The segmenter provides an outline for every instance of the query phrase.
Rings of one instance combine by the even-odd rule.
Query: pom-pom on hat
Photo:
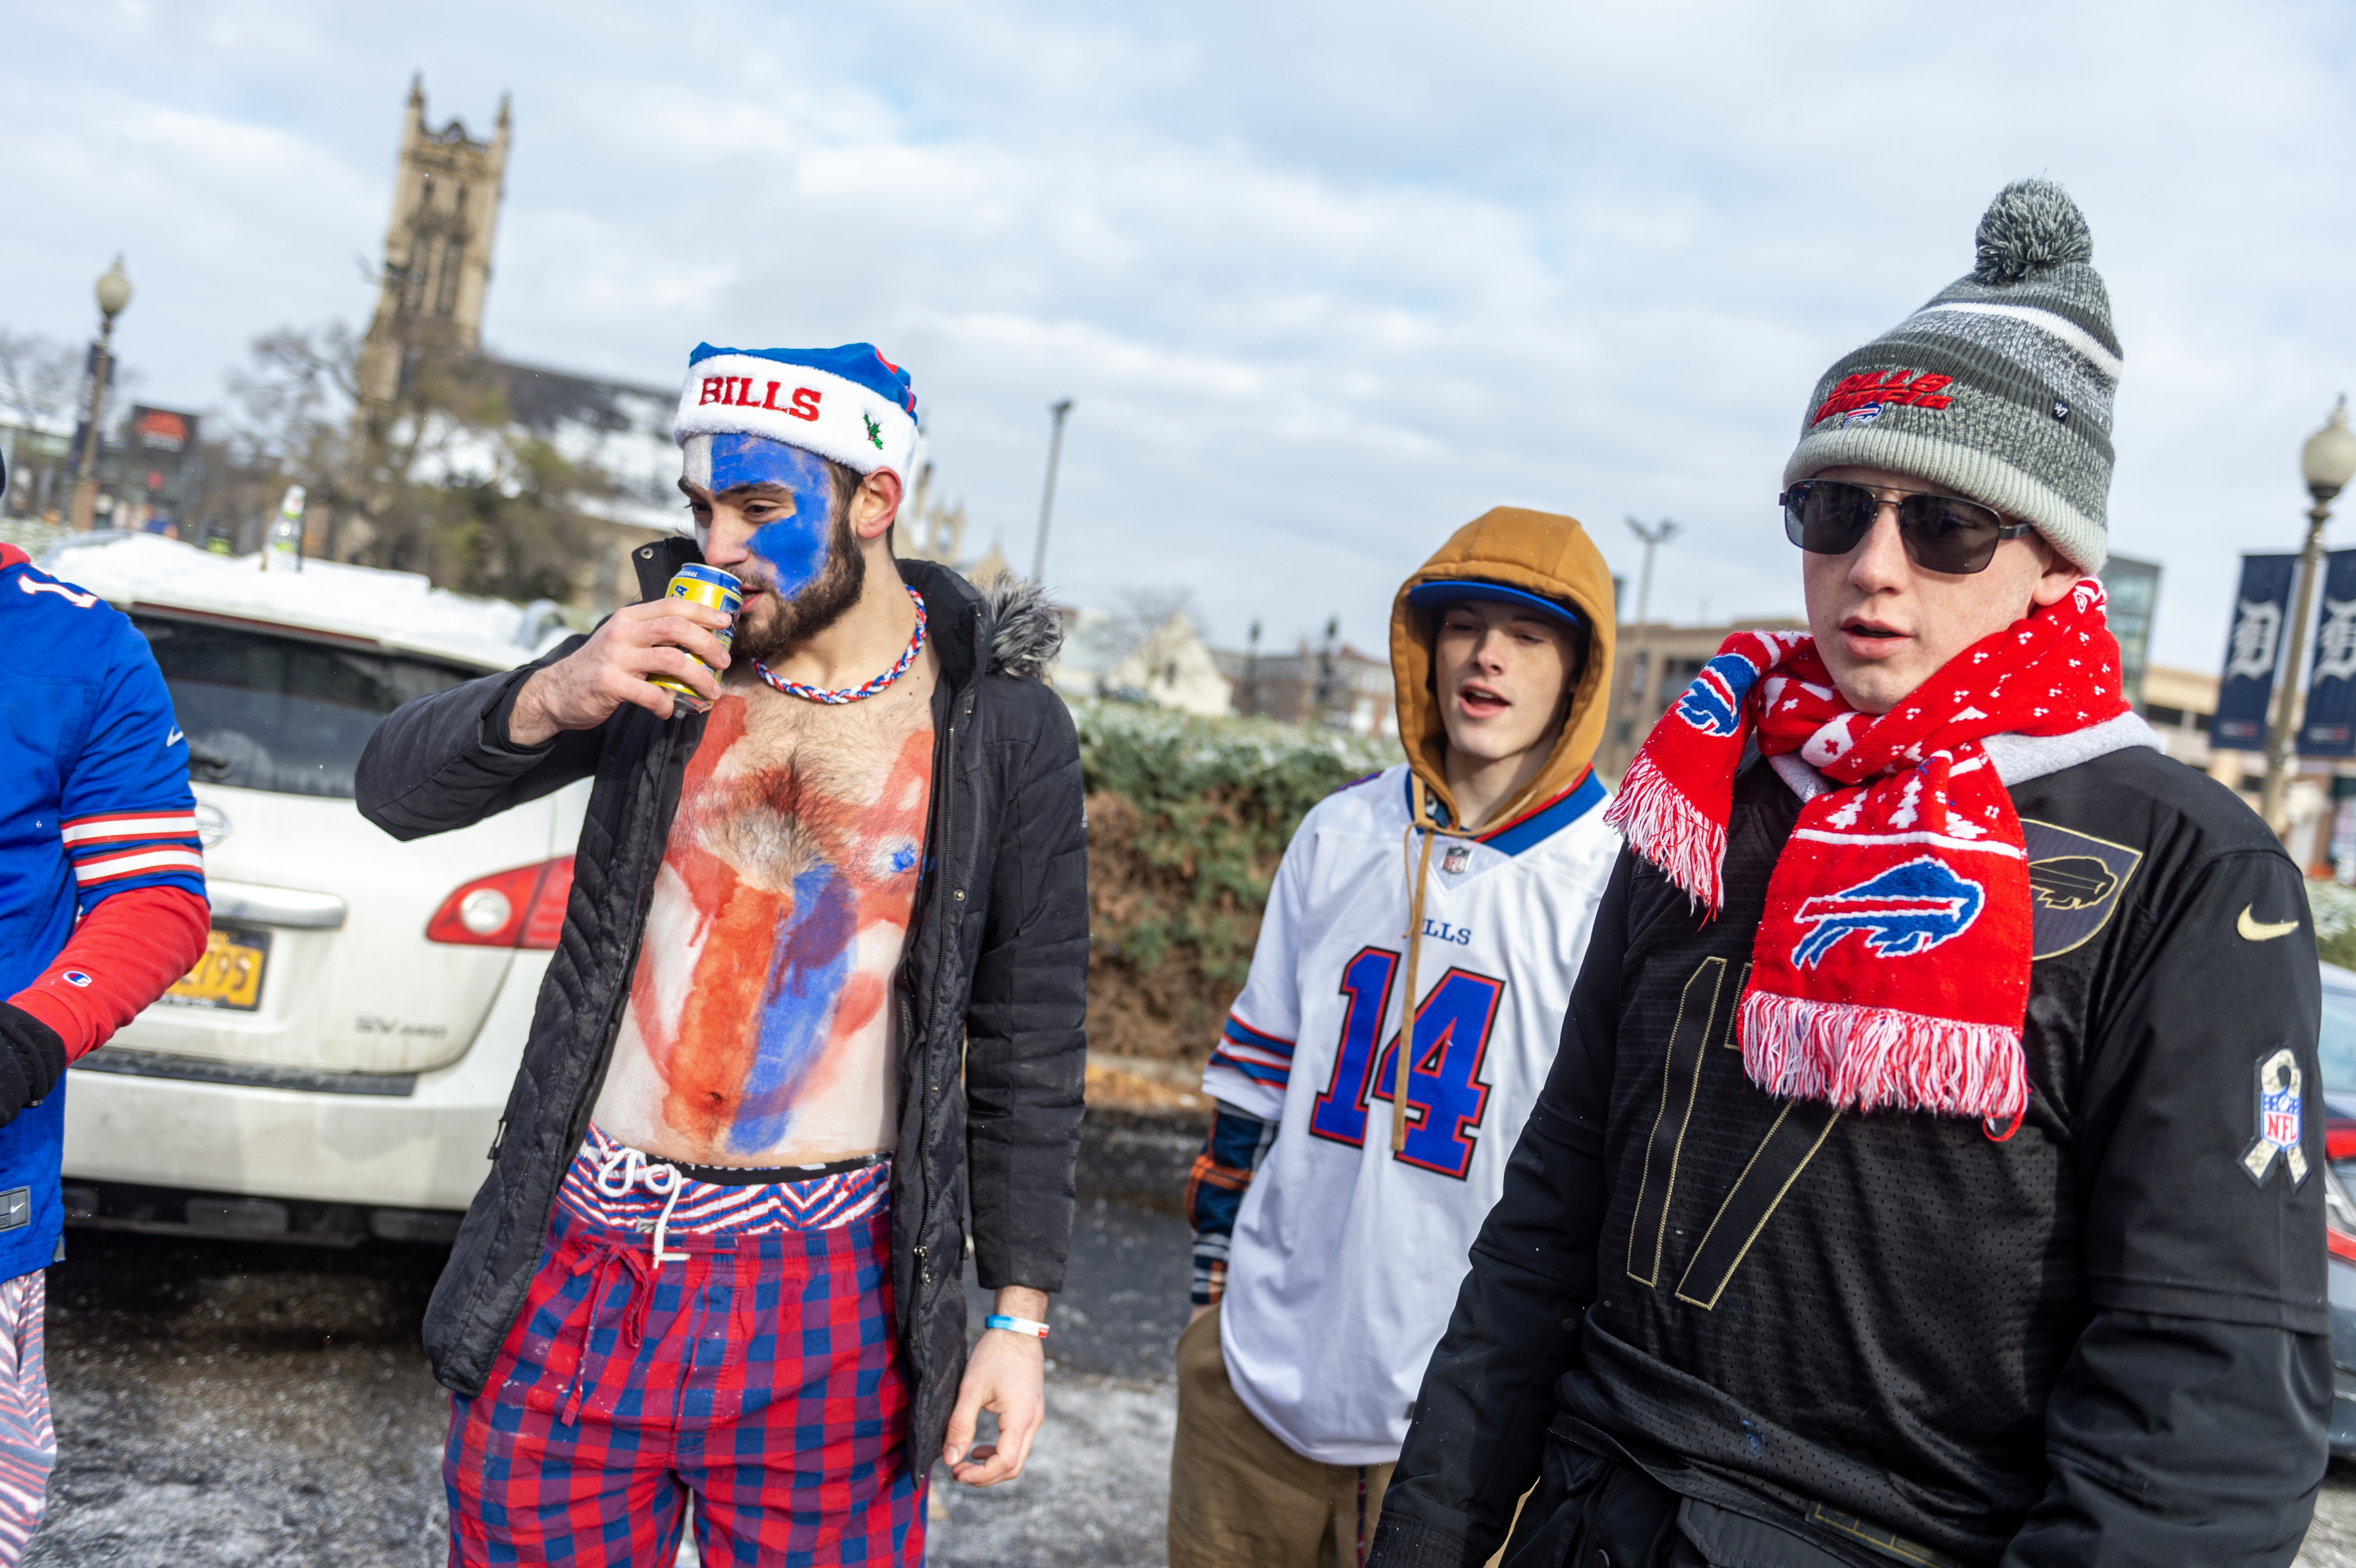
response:
[[[2058,184],[2024,178],[2000,190],[1978,224],[1975,267],[1890,331],[1836,362],[1812,391],[1798,443],[1783,472],[1786,485],[1837,465],[1868,466],[1904,473],[2030,523],[2057,550],[2086,572],[2099,572],[2107,554],[2106,502],[2113,464],[2113,400],[2122,364],[2104,284],[2092,265],[2092,236],[2083,214]]]
[[[691,354],[674,430],[674,441],[682,447],[698,435],[750,434],[799,447],[848,466],[863,475],[886,467],[908,482],[916,437],[916,403],[908,373],[889,362],[869,343],[821,349],[738,349],[700,344]]]

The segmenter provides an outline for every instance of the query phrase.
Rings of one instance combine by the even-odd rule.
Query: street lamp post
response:
[[[2309,525],[2295,585],[2288,659],[2281,686],[2276,690],[2267,748],[2260,815],[2277,834],[2283,830],[2282,807],[2292,768],[2296,734],[2295,721],[2313,584],[2321,564],[2324,527],[2330,514],[2329,504],[2356,475],[2356,433],[2349,430],[2344,393],[2325,426],[2310,436],[2302,448],[2302,474],[2314,503],[2308,514]]]
[[[1681,525],[1666,517],[1650,526],[1631,516],[1627,520],[1628,526],[1645,547],[1637,604],[1636,624],[1640,625],[1647,624],[1655,553],[1657,547],[1674,538],[1681,529]]]
[[[96,282],[95,293],[102,316],[102,336],[96,347],[90,406],[71,514],[73,529],[87,532],[93,525],[98,485],[98,462],[105,393],[111,372],[111,336],[115,316],[128,304],[133,290],[119,253],[111,269]]]
[[[1060,444],[1066,417],[1073,406],[1072,399],[1064,399],[1050,406],[1053,421],[1051,446],[1043,495],[1042,512],[1034,549],[1033,581],[1044,584],[1044,569],[1052,507],[1060,454]]]

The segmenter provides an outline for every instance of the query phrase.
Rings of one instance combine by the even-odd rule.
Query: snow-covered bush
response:
[[[1292,832],[1311,806],[1339,785],[1401,760],[1397,743],[1256,720],[1199,717],[1136,704],[1100,701],[1075,708],[1090,817],[1090,884],[1092,907],[1091,1038],[1099,1048],[1139,1055],[1198,1057],[1207,1053],[1221,1019],[1246,976],[1271,878]]]

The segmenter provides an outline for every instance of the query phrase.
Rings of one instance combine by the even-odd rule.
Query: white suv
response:
[[[473,827],[401,845],[361,817],[353,804],[355,764],[379,720],[405,700],[524,662],[562,633],[552,612],[435,592],[422,576],[322,563],[265,572],[258,557],[224,558],[152,536],[92,536],[55,547],[41,565],[127,613],[154,648],[187,741],[212,912],[210,949],[186,978],[70,1073],[66,1116],[63,1200],[70,1222],[346,1243],[366,1237],[446,1242],[480,1182],[563,912],[588,785],[582,784]]]

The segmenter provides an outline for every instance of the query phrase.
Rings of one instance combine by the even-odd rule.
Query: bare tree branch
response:
[[[60,422],[72,415],[81,372],[79,354],[71,347],[38,334],[16,332],[0,325],[0,402],[14,411],[19,422],[28,425]]]

